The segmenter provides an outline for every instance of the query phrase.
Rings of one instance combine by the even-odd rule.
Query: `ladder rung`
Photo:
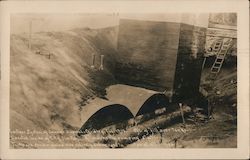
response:
[[[214,67],[210,70],[219,70],[221,68],[219,67],[214,68],[216,67]]]
[[[215,61],[214,64],[221,64],[223,62],[221,61]]]
[[[230,46],[230,44],[223,44],[222,47],[226,47]]]
[[[220,50],[220,52],[227,52],[227,50]]]
[[[221,67],[214,66],[211,68],[215,69],[219,69]]]
[[[214,68],[220,68],[222,66],[218,64],[217,64],[212,67]]]
[[[221,62],[214,62],[215,65],[221,65],[223,63]]]
[[[221,63],[219,64],[223,63],[223,60],[219,61],[215,61],[214,63]]]
[[[217,57],[223,59],[225,58],[226,54],[217,54]]]
[[[225,55],[226,54],[217,54],[217,57],[223,59],[224,59]]]
[[[217,66],[213,65],[212,68],[216,68],[217,69],[221,67],[219,66]]]
[[[217,55],[217,58],[220,59],[224,59],[225,55]]]
[[[222,55],[223,56],[227,54],[225,53],[218,53],[218,55]]]
[[[218,61],[220,60],[221,61],[224,59],[219,57],[215,60]]]
[[[221,68],[219,67],[214,67],[210,70],[219,70]]]
[[[215,59],[223,60],[225,58],[223,57],[218,57]]]
[[[218,55],[225,55],[227,53],[220,53],[222,52],[218,53]]]
[[[227,51],[227,49],[223,49],[222,47],[221,51]]]
[[[220,66],[221,62],[216,62],[213,64],[217,64],[215,65],[219,64]]]

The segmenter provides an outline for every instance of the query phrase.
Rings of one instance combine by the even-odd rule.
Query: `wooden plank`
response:
[[[219,28],[208,28],[207,31],[207,36],[221,37],[236,38],[237,38],[237,31],[235,30],[217,29]]]
[[[215,28],[226,29],[233,30],[237,30],[237,26],[226,25],[218,24],[214,24],[210,23],[209,26],[211,28]]]

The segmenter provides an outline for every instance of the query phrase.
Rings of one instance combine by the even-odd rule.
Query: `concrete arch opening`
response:
[[[169,99],[166,95],[159,93],[160,94],[155,94],[149,97],[143,104],[140,108],[136,115],[137,116],[147,113],[149,113],[153,112],[157,109],[166,107],[170,104]]]
[[[78,135],[80,135],[84,134],[86,130],[90,131],[93,130],[97,130],[113,124],[121,122],[129,119],[134,117],[130,110],[125,106],[124,105],[116,104],[112,104],[114,105],[109,105],[102,108],[95,112],[83,125],[80,130]]]

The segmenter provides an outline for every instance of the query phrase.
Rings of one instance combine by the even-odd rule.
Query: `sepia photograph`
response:
[[[11,15],[10,34],[10,148],[149,148],[237,148],[237,13],[215,13],[129,14],[119,13],[105,14],[15,14]]]
[[[128,2],[121,1],[78,1],[50,2],[46,1],[0,2],[0,9],[0,67],[0,96],[1,100],[0,121],[0,159],[143,159],[236,159],[249,157],[249,9],[244,0],[226,2],[225,0],[199,2],[194,0],[177,2],[171,1],[134,1]]]

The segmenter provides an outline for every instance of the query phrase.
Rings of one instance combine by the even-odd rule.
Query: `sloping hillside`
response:
[[[11,35],[10,60],[10,81],[11,85],[10,94],[10,125],[11,129],[20,129],[24,130],[29,129],[43,130],[54,129],[73,129],[75,124],[81,124],[81,112],[79,112],[89,98],[97,96],[103,96],[105,93],[104,87],[116,82],[115,81],[109,70],[112,65],[112,56],[115,52],[116,47],[114,41],[117,29],[117,27],[97,30],[83,29],[77,29],[65,32],[48,32],[36,33],[32,35],[32,49],[28,48],[28,34],[15,35]],[[92,54],[96,54],[96,68],[98,68],[101,54],[105,54],[104,70],[100,71],[97,69],[91,69],[90,66],[92,62]],[[98,48],[98,46],[103,48]]]

